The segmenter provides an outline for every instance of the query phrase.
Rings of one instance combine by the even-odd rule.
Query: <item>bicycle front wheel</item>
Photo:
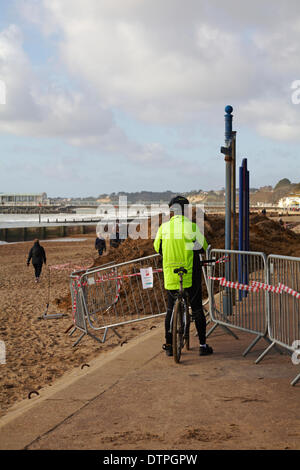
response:
[[[183,334],[184,336],[183,313],[183,306],[181,301],[177,298],[174,308],[173,314],[172,333],[173,356],[176,363],[179,363],[181,355],[181,351],[183,346],[184,341]]]
[[[183,313],[184,333],[184,342],[187,352],[190,348],[190,318],[188,301],[185,298],[183,301]]]

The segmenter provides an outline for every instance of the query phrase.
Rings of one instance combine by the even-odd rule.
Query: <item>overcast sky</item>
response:
[[[234,107],[233,129],[237,131],[237,166],[244,157],[248,159],[251,187],[276,184],[284,176],[295,182],[300,182],[299,159],[300,131],[300,93],[291,87],[300,84],[300,25],[300,0],[254,0],[247,2],[236,0],[91,0],[0,0],[0,83],[5,84],[7,101],[0,106],[0,192],[46,192],[50,196],[96,196],[101,193],[148,190],[181,192],[196,189],[221,189],[225,184],[225,165],[219,149],[224,143],[224,108],[228,103]]]

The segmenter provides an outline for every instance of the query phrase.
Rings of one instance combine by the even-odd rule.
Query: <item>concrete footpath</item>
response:
[[[245,358],[241,355],[253,339],[253,335],[237,331],[238,341],[218,327],[208,340],[216,353],[208,357],[199,357],[198,352],[197,338],[192,334],[190,351],[183,351],[181,363],[177,364],[162,351],[163,335],[163,321],[160,326],[121,346],[110,352],[101,354],[86,366],[78,369],[60,379],[53,385],[39,391],[39,395],[15,405],[0,421],[0,449],[113,449],[118,450],[227,449],[300,449],[300,383],[293,387],[289,383],[299,372],[299,366],[295,366],[287,354],[280,354],[273,349],[260,364],[254,364],[255,360],[268,344],[262,339]]]

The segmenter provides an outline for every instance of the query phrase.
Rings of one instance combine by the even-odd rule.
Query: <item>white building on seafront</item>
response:
[[[50,203],[46,193],[33,194],[19,193],[0,193],[0,205],[9,206],[32,206],[47,205]]]
[[[278,203],[278,206],[282,208],[291,209],[295,209],[293,208],[299,209],[300,207],[300,194],[291,194],[293,195],[286,196],[280,199]]]

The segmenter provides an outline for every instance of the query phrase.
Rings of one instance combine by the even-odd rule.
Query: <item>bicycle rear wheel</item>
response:
[[[172,333],[173,356],[176,363],[179,363],[181,355],[181,351],[183,346],[184,341],[183,336],[184,332],[183,317],[183,306],[181,301],[177,298],[174,308],[173,314]]]
[[[186,324],[184,340],[185,340],[185,345],[187,350],[190,350],[190,315],[187,310],[186,319]]]
[[[184,330],[183,337],[183,343],[188,351],[190,348],[190,323],[189,304],[187,298],[183,298],[182,302],[182,306],[183,330]]]

